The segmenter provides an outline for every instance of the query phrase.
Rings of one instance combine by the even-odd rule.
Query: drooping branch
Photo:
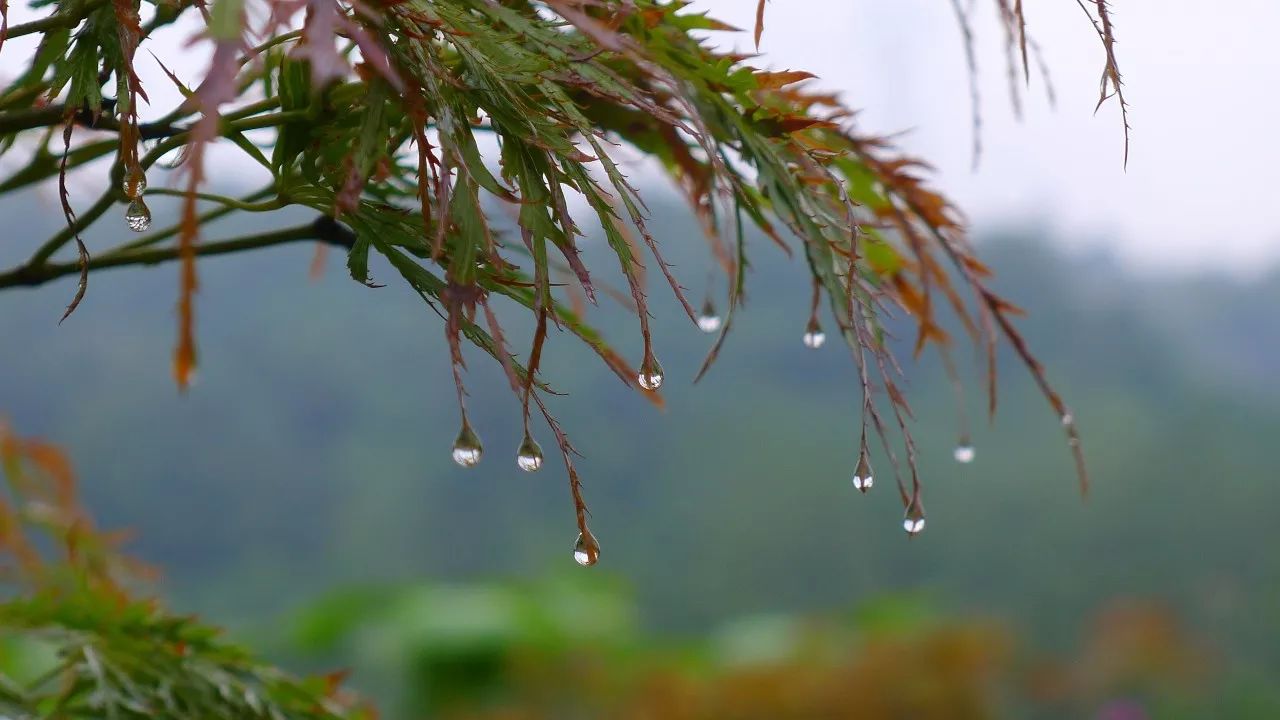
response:
[[[814,289],[806,345],[818,349],[828,307],[859,368],[862,428],[859,457],[866,461],[868,429],[876,431],[901,481],[893,448],[901,446],[910,484],[901,484],[908,533],[924,528],[910,411],[885,325],[903,308],[918,331],[916,349],[952,342],[935,315],[949,304],[989,356],[989,405],[994,409],[994,346],[1001,333],[1015,348],[1065,423],[1075,458],[1081,460],[1074,421],[1005,317],[1012,307],[986,290],[986,269],[969,250],[960,213],[926,183],[927,166],[896,151],[888,140],[856,132],[853,112],[834,95],[812,90],[810,73],[754,68],[755,58],[717,52],[700,39],[699,31],[731,29],[681,4],[648,0],[455,0],[367,5],[326,0],[268,1],[269,16],[246,12],[243,0],[200,3],[215,53],[190,86],[161,64],[186,99],[158,122],[138,123],[137,100],[146,96],[133,61],[149,32],[191,6],[182,0],[144,27],[128,0],[63,0],[51,18],[14,27],[14,35],[44,32],[43,53],[0,97],[0,138],[46,128],[29,162],[0,183],[1,193],[59,174],[68,225],[41,244],[24,264],[0,275],[0,287],[32,286],[80,272],[83,289],[91,270],[183,260],[175,373],[180,389],[195,366],[195,259],[308,240],[347,248],[350,275],[368,285],[371,254],[379,254],[444,321],[460,400],[463,341],[497,359],[521,392],[527,440],[530,402],[540,403],[540,355],[549,322],[559,325],[589,346],[622,381],[658,405],[663,378],[650,327],[664,320],[651,312],[641,252],[646,247],[691,321],[699,320],[653,234],[648,209],[617,158],[619,146],[655,160],[683,192],[727,273],[729,312],[699,377],[719,353],[745,290],[745,226],[752,225],[788,253],[798,247],[808,260],[804,284]],[[562,256],[581,295],[594,304],[594,282],[577,242],[587,226],[601,228],[604,249],[625,276],[644,351],[638,369],[610,347],[584,317],[588,305],[565,307],[550,273]],[[148,232],[147,195],[182,197],[181,223],[89,258],[79,240],[105,213],[125,203],[132,229]],[[231,211],[268,211],[288,203],[324,213],[315,223],[228,240],[200,242],[206,223]],[[205,193],[213,142],[235,147],[272,176],[267,189],[239,201]],[[529,313],[538,337],[523,370],[488,302],[501,295]],[[66,202],[67,171],[115,152],[105,192],[81,209]],[[1011,72],[1019,58],[1025,83],[1031,49],[1021,0],[999,0]],[[175,150],[182,153],[183,190],[146,189],[146,169]],[[1108,60],[1102,95],[1120,88],[1105,0],[1092,0]],[[54,127],[114,132],[114,137],[51,148]],[[591,547],[576,469],[568,468],[580,531]],[[976,82],[967,10],[956,0],[972,79]],[[81,251],[79,264],[53,261],[74,239]],[[729,258],[720,235],[731,221],[738,250]],[[758,0],[755,41],[761,40],[766,2]],[[549,418],[566,459],[573,447]],[[495,152],[477,137],[482,131],[497,140]],[[494,207],[510,208],[510,221],[495,216]],[[267,143],[247,130],[272,130]],[[485,328],[475,322],[477,308],[485,308]],[[201,199],[220,204],[198,213]],[[478,440],[467,464],[479,462]]]
[[[350,230],[328,216],[321,216],[311,223],[204,244],[197,247],[197,255],[203,257],[236,253],[307,241],[319,242],[349,250],[355,242],[355,236]],[[179,258],[179,249],[175,247],[128,249],[95,256],[88,264],[90,271],[111,268],[147,266],[169,262]],[[0,274],[0,289],[12,287],[34,287],[65,277],[80,274],[79,262],[42,264],[34,267],[23,266]]]
[[[67,108],[59,103],[39,108],[30,108],[5,112],[0,112],[0,135],[10,134],[27,130],[57,125],[62,123],[68,116],[76,124],[89,129],[116,132],[120,132],[120,122],[112,116],[91,111],[85,108],[69,113]],[[139,139],[151,140],[173,136],[186,131],[186,128],[179,127],[167,122],[138,124]]]
[[[36,33],[45,33],[51,30],[74,28],[81,23],[86,15],[107,3],[107,0],[91,0],[78,8],[79,12],[58,11],[44,18],[9,27],[5,39],[10,39]]]

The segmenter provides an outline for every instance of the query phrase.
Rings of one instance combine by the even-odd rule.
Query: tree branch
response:
[[[198,256],[222,255],[303,241],[316,241],[350,249],[356,238],[352,231],[326,215],[322,215],[311,223],[224,241],[201,244],[195,248]],[[32,287],[42,285],[62,277],[78,275],[81,269],[78,262],[44,264],[32,267],[24,266],[0,274],[0,289],[11,287]],[[98,256],[90,261],[88,267],[92,270],[120,267],[153,265],[178,259],[181,253],[177,247],[120,251]]]
[[[40,247],[26,265],[32,268],[42,267],[50,257],[70,241],[77,233],[85,230],[122,197],[121,184],[123,168],[118,159],[111,171],[109,186],[97,202],[82,214],[78,215],[75,222],[63,228]],[[251,117],[223,124],[221,132],[225,133],[231,130],[246,130],[268,127],[304,118],[304,111],[284,111]],[[189,131],[183,131],[164,140],[139,161],[144,168],[148,168],[166,153],[184,144]]]
[[[92,11],[105,4],[106,0],[96,0],[80,8],[81,12],[76,14],[60,11],[54,13],[46,17],[26,23],[13,26],[9,28],[6,38],[13,38],[35,33],[43,33],[49,30],[61,28],[74,28],[82,22]]]
[[[58,156],[41,147],[36,150],[28,164],[0,183],[0,195],[58,174],[59,170]],[[82,145],[72,149],[68,157],[67,168],[71,169],[108,154],[120,146],[117,140],[109,139]],[[172,124],[185,115],[179,108],[163,120],[142,126],[148,139],[173,137],[187,132],[188,128]],[[256,102],[227,113],[221,118],[224,123],[236,123],[256,114],[279,107],[279,99],[273,97]],[[87,126],[97,130],[118,130],[118,122],[111,120],[112,126],[108,127],[100,120],[97,125]],[[0,125],[2,125],[8,113],[0,113]],[[161,131],[166,128],[172,129],[174,133],[166,134]],[[54,124],[60,123],[63,115],[59,114]],[[263,116],[279,118],[279,114]]]
[[[191,193],[185,190],[162,188],[152,188],[145,193],[151,196],[166,196],[184,198],[192,196],[205,201],[214,202],[233,210],[240,210],[248,212],[266,212],[280,209],[286,205],[286,201],[281,197],[272,198],[259,202],[247,201],[212,193],[200,192]]]
[[[88,15],[106,3],[107,0],[93,0],[79,9],[78,13],[71,13],[60,10],[46,17],[10,27],[6,35],[6,39],[62,28],[74,28],[84,21]],[[156,16],[143,30],[143,37],[149,36],[155,29],[173,23],[181,13],[192,5],[188,3],[183,3],[175,6],[162,3],[157,5]]]
[[[30,108],[0,113],[0,135],[10,134],[26,130],[56,125],[62,123],[69,113],[76,124],[90,129],[115,132],[121,130],[117,118],[83,109],[71,113],[63,103],[39,108]],[[188,129],[165,122],[143,123],[138,126],[140,138],[146,140],[173,136]],[[109,109],[112,101],[106,100],[103,104],[105,109]]]
[[[175,236],[181,231],[181,222],[177,222],[166,228],[147,235],[137,240],[117,247],[113,252],[126,252],[156,245],[168,238]],[[197,221],[200,227],[204,227],[215,220],[237,211],[238,208],[233,205],[221,205],[198,216]],[[274,192],[274,185],[270,185],[243,197],[238,201],[244,203],[252,203],[270,197]]]

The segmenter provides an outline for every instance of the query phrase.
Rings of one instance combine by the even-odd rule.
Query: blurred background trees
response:
[[[424,278],[373,291],[348,279],[391,279],[432,251],[391,205],[412,197],[411,168],[358,156],[371,178],[396,190],[359,201],[352,232],[314,217],[332,210],[353,169],[342,162],[369,127],[355,113],[307,115],[304,77],[292,78],[293,105],[228,118],[231,144],[249,156],[273,145],[254,115],[299,132],[313,122],[333,150],[325,173],[263,155],[273,186],[264,195],[243,164],[212,165],[202,201],[248,212],[207,211],[200,237],[251,238],[252,255],[201,260],[202,375],[193,393],[178,399],[169,387],[172,297],[191,298],[188,278],[170,273],[99,273],[70,325],[56,329],[49,313],[76,295],[79,270],[62,200],[98,216],[139,199],[119,138],[88,141],[60,198],[57,133],[45,131],[31,163],[10,167],[0,214],[0,252],[9,289],[0,305],[0,407],[23,435],[5,432],[6,509],[0,542],[13,566],[0,612],[0,698],[8,716],[367,717],[374,698],[387,718],[622,718],[1157,717],[1275,717],[1280,707],[1272,678],[1280,671],[1280,563],[1275,562],[1274,438],[1280,426],[1272,380],[1280,355],[1270,313],[1280,295],[1275,273],[1243,285],[1227,277],[1156,278],[1118,268],[1110,255],[1065,255],[1048,230],[1022,226],[975,240],[997,277],[989,286],[1031,311],[1020,325],[1088,425],[1096,492],[1081,505],[1057,427],[1030,379],[1005,372],[1000,424],[957,421],[955,392],[937,358],[906,366],[922,476],[934,479],[929,534],[905,543],[884,456],[874,455],[880,483],[864,498],[848,482],[861,452],[856,364],[833,342],[813,350],[800,341],[813,307],[794,279],[813,276],[748,227],[740,240],[768,260],[730,265],[749,279],[730,347],[703,382],[691,385],[713,341],[690,323],[654,322],[648,336],[614,331],[634,324],[636,307],[606,304],[592,316],[620,357],[639,359],[661,346],[667,414],[659,416],[584,346],[549,342],[543,363],[577,402],[551,401],[566,427],[577,428],[596,521],[608,528],[605,572],[570,575],[564,487],[502,461],[466,476],[444,457],[458,419],[438,322],[413,289],[441,301]],[[179,157],[164,125],[139,125],[154,232],[141,249],[121,218],[85,238],[98,263],[145,264],[179,258],[183,204],[161,200],[189,178],[160,170]],[[706,218],[655,189],[645,222],[681,278],[722,301],[739,280],[701,242]],[[518,439],[526,428],[505,370],[470,347],[469,415],[495,437]],[[165,570],[160,578],[119,577],[114,537],[93,531],[64,456],[37,436],[67,447],[82,471],[81,495],[103,526],[136,528],[128,554]],[[630,284],[609,224],[581,227],[580,256],[602,290]],[[0,96],[6,135],[53,127],[66,118],[21,93]],[[519,302],[493,307],[511,347],[529,348],[538,333]],[[909,357],[919,330],[918,316],[884,320],[885,345]],[[348,266],[299,242],[350,249],[361,236],[389,242]],[[30,276],[30,239],[59,238],[63,257]],[[885,191],[853,168],[863,207],[893,215]],[[360,106],[381,132],[404,122],[371,111],[395,105],[385,88]],[[681,317],[678,299],[656,292],[648,303],[654,318]],[[962,377],[983,377],[986,358],[955,354]],[[241,641],[283,666],[316,673],[300,680],[239,648]],[[977,446],[972,464],[955,465],[951,451],[961,440]],[[33,520],[50,534],[30,545],[17,528]],[[957,400],[972,418],[982,417],[980,391]],[[556,293],[577,281],[568,266],[554,272]],[[365,67],[362,82],[391,82],[378,67]],[[995,359],[1005,369],[1021,360],[1004,347]],[[66,5],[107,17],[105,4]],[[954,317],[935,329],[963,337]],[[103,121],[75,113],[78,130]],[[44,557],[33,577],[23,556]],[[892,282],[892,265],[870,269]]]
[[[577,531],[575,558],[591,566],[599,556],[569,434],[547,406],[559,386],[541,362],[551,340],[567,337],[589,348],[623,383],[660,408],[666,375],[653,344],[654,306],[645,279],[655,269],[692,325],[715,335],[694,382],[719,358],[744,298],[759,245],[804,259],[800,285],[811,291],[803,342],[818,350],[830,332],[854,362],[850,383],[860,394],[857,474],[870,486],[872,445],[884,449],[878,478],[893,477],[908,534],[924,531],[926,514],[910,408],[888,322],[900,310],[914,336],[913,356],[936,347],[961,398],[963,383],[951,361],[952,336],[961,336],[985,358],[980,373],[988,416],[997,408],[997,344],[1006,341],[1041,392],[1075,463],[1080,492],[1088,492],[1088,473],[1075,418],[1013,321],[1023,310],[997,292],[966,234],[961,212],[929,184],[927,164],[896,149],[890,138],[862,132],[838,95],[817,89],[812,72],[756,67],[752,56],[719,48],[705,36],[737,29],[681,2],[573,0],[434,0],[366,7],[330,0],[143,3],[139,0],[65,0],[41,17],[9,27],[8,3],[0,4],[0,39],[36,41],[0,95],[0,153],[19,158],[0,195],[56,179],[63,226],[18,255],[0,274],[0,289],[38,286],[74,275],[79,280],[61,320],[82,306],[94,271],[178,262],[172,376],[184,393],[199,367],[196,326],[199,258],[315,242],[317,267],[332,245],[346,250],[348,273],[359,284],[377,290],[370,262],[389,267],[442,320],[459,420],[451,457],[465,468],[480,464],[484,446],[468,413],[464,346],[475,347],[502,369],[522,415],[516,463],[531,473],[544,465],[532,420],[541,419],[563,462]],[[708,271],[699,312],[666,257],[677,241],[653,232],[649,206],[625,172],[640,162],[666,178],[696,218]],[[1128,162],[1128,115],[1108,3],[1077,3],[1103,46],[1099,106],[1113,98],[1120,111]],[[1038,47],[1028,35],[1022,3],[995,0],[1011,79],[1029,84]],[[152,50],[158,38],[194,15],[196,30],[188,44],[204,48],[203,71],[185,81]],[[596,317],[597,291],[632,311],[641,345],[639,353],[622,353],[603,337]],[[143,106],[153,104],[138,64],[144,48],[180,95],[144,121]],[[973,88],[974,161],[981,125],[970,7],[955,3]],[[217,147],[253,173],[229,194],[212,191]],[[251,216],[270,225],[209,242],[206,231],[226,217]],[[139,238],[103,243],[101,220],[115,212]],[[153,204],[176,198],[177,219],[153,229]],[[971,460],[968,414],[960,407],[957,459]],[[609,252],[584,255],[579,239],[593,231]],[[765,27],[766,1],[758,0],[753,39],[758,50]],[[277,227],[284,209],[312,211],[304,222]],[[91,202],[73,198],[73,185],[99,192]],[[177,171],[168,187],[153,182],[165,166]],[[614,268],[616,280],[602,284],[600,271]],[[950,333],[942,328],[944,314],[957,320]]]
[[[1046,461],[1061,445],[1024,380],[1007,382],[1001,423],[975,426],[976,460],[962,467],[951,460],[953,417],[950,389],[938,368],[910,368],[925,471],[938,478],[934,501],[948,510],[923,537],[906,543],[878,487],[864,497],[848,481],[856,445],[846,422],[857,401],[829,391],[844,362],[837,354],[806,349],[796,335],[795,312],[756,303],[739,329],[741,349],[702,385],[668,393],[668,412],[654,414],[604,372],[581,371],[566,388],[623,410],[593,425],[591,407],[566,407],[563,421],[593,428],[586,459],[598,522],[609,523],[609,562],[582,577],[563,535],[562,495],[511,465],[479,483],[421,438],[452,432],[448,405],[424,406],[394,378],[446,370],[421,360],[431,344],[410,293],[371,298],[336,270],[310,281],[306,247],[207,263],[207,329],[212,359],[197,391],[181,400],[163,386],[170,319],[149,304],[173,282],[164,274],[102,284],[85,329],[73,335],[31,317],[58,297],[58,286],[13,296],[2,320],[15,344],[45,351],[9,354],[7,377],[46,380],[0,383],[4,407],[24,431],[65,443],[82,469],[85,501],[105,526],[136,529],[130,551],[165,571],[157,586],[175,607],[197,611],[290,668],[320,672],[352,667],[349,684],[381,700],[387,717],[462,715],[553,716],[567,702],[587,717],[650,701],[643,688],[665,676],[688,713],[725,707],[734,678],[816,672],[815,686],[842,686],[882,631],[915,666],[876,696],[896,703],[964,684],[985,716],[1042,717],[1198,717],[1212,710],[1239,717],[1269,717],[1280,705],[1273,686],[1280,644],[1280,566],[1263,550],[1275,543],[1276,486],[1268,481],[1280,419],[1268,379],[1280,360],[1280,341],[1264,329],[1280,285],[1274,274],[1245,285],[1226,277],[1160,278],[1136,276],[1104,256],[1062,254],[1039,229],[1021,229],[981,243],[1007,293],[1025,299],[1028,337],[1041,347],[1094,430],[1096,490],[1085,504],[1075,494],[1068,463]],[[695,371],[707,339],[694,330],[660,328],[673,384]],[[476,372],[472,411],[500,429],[512,402],[496,369]],[[913,654],[957,636],[981,650],[941,671]],[[858,712],[859,695],[832,691],[820,699]],[[468,692],[443,690],[432,663],[475,668],[438,670]],[[762,267],[753,279],[763,291],[787,281]],[[680,233],[679,214],[657,210]],[[569,352],[552,361],[582,367]],[[925,690],[902,690],[912,677]]]

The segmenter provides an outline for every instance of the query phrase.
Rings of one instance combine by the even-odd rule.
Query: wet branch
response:
[[[10,27],[5,38],[15,38],[34,33],[43,33],[53,29],[68,28],[74,28],[80,24],[88,14],[105,4],[105,0],[96,0],[81,8],[79,13],[56,12],[46,17]]]
[[[77,125],[91,129],[115,132],[119,132],[120,124],[117,119],[101,112],[95,113],[83,108],[74,112],[61,103],[39,108],[28,108],[0,113],[0,136],[43,127],[49,127],[61,124],[69,115]],[[171,136],[187,130],[165,122],[143,123],[139,125],[139,138],[144,139],[156,139]]]
[[[354,232],[327,216],[320,216],[311,223],[228,240],[197,245],[196,251],[198,256],[214,256],[264,248],[304,241],[316,241],[349,249],[355,242]],[[22,266],[0,274],[0,288],[39,286],[60,278],[80,274],[80,265],[76,262],[50,263],[33,266]],[[178,259],[180,250],[176,247],[117,250],[95,257],[87,264],[90,270],[123,267],[154,265]]]
[[[92,112],[87,109],[70,110],[64,105],[58,104],[40,108],[30,108],[0,112],[0,136],[28,130],[59,125],[69,117],[79,126],[99,131],[120,132],[120,123],[118,119],[102,112]],[[189,132],[189,127],[176,125],[168,121],[138,124],[139,137],[146,140],[168,138]],[[244,119],[259,111],[276,107],[279,103],[278,98],[270,98],[227,114],[221,120],[229,125],[234,121]],[[277,113],[259,116],[248,128],[236,128],[245,129],[267,127],[302,118],[300,112],[291,113]],[[110,105],[110,101],[104,101],[104,107]]]

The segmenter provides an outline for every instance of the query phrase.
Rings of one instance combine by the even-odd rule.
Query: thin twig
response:
[[[326,216],[322,216],[312,223],[217,242],[201,244],[196,248],[199,256],[213,256],[303,241],[318,241],[349,248],[355,238],[350,232]],[[35,287],[66,276],[80,274],[79,262],[44,264],[34,268],[22,267],[0,274],[0,289],[10,287]],[[88,264],[90,270],[132,266],[156,265],[179,258],[179,249],[174,247],[114,252],[94,257]]]

